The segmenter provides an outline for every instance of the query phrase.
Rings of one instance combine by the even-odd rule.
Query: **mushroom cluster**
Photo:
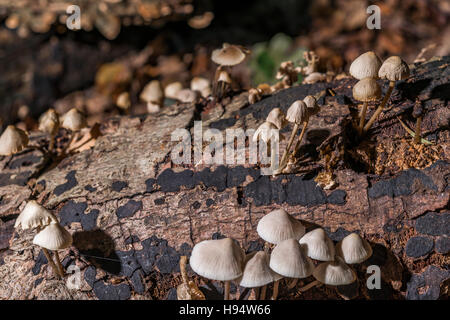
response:
[[[410,73],[408,65],[399,56],[391,56],[383,62],[373,51],[369,51],[356,58],[352,63],[349,70],[350,74],[359,81],[353,88],[353,97],[357,100],[363,102],[358,129],[360,134],[367,132],[383,110],[390,97],[395,85],[395,81],[407,79]],[[365,124],[365,120],[368,104],[369,102],[378,101],[381,97],[381,88],[377,82],[376,79],[385,79],[389,80],[389,87],[382,101],[375,111],[371,118]]]
[[[206,240],[196,244],[193,249],[190,259],[190,265],[193,271],[204,278],[225,282],[224,299],[228,300],[230,296],[230,282],[234,281],[242,287],[254,289],[256,299],[265,300],[267,286],[273,283],[272,294],[272,299],[277,299],[281,279],[292,279],[287,288],[291,289],[296,286],[298,279],[304,279],[313,276],[315,280],[300,288],[299,293],[318,285],[338,286],[350,284],[357,280],[356,273],[348,264],[358,264],[368,259],[372,254],[372,249],[369,243],[356,233],[351,233],[335,245],[322,228],[317,228],[305,233],[306,229],[302,222],[289,215],[283,208],[270,212],[259,220],[257,227],[257,233],[265,242],[264,250],[250,253],[246,255],[235,240],[228,238],[217,240]]]
[[[44,207],[34,200],[30,200],[26,205],[16,220],[14,227],[17,229],[27,230],[28,229],[36,229],[37,232],[33,239],[33,243],[41,248],[49,264],[57,277],[64,277],[64,269],[62,265],[58,254],[58,250],[67,249],[72,243],[72,236],[67,230],[60,225],[56,217]],[[56,264],[50,254],[49,250],[53,251]]]

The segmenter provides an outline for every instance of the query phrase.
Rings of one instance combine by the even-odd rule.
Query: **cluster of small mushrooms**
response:
[[[49,264],[57,277],[64,277],[64,269],[62,265],[58,254],[58,250],[62,250],[71,246],[72,242],[72,236],[65,228],[60,225],[57,219],[54,215],[35,200],[30,200],[26,205],[16,220],[14,227],[17,229],[27,230],[28,229],[37,230],[33,240],[33,244],[39,246],[42,250]],[[53,252],[56,265],[49,251],[49,250]]]
[[[298,279],[304,279],[312,275],[315,280],[297,290],[303,292],[315,286],[321,285],[336,286],[352,284],[357,279],[356,272],[348,265],[362,263],[372,255],[372,249],[369,243],[356,233],[349,234],[335,245],[322,228],[317,228],[305,233],[305,227],[301,222],[290,215],[284,209],[278,209],[267,214],[258,222],[257,233],[266,243],[263,250],[246,254],[236,241],[230,238],[201,241],[194,246],[189,261],[189,265],[194,272],[203,277],[211,280],[224,281],[224,300],[230,300],[230,282],[233,281],[242,287],[253,288],[257,299],[264,300],[266,295],[267,286],[273,282],[272,299],[277,299],[280,281],[282,278],[292,279],[287,289],[293,289],[297,284]],[[186,290],[195,288],[196,295],[191,294],[190,299],[202,299],[202,294],[192,282],[182,287]]]
[[[87,125],[85,116],[77,109],[75,108],[70,109],[67,113],[60,117],[54,109],[50,108],[40,117],[38,130],[49,135],[49,142],[47,150],[49,154],[54,152],[55,139],[59,129],[63,128],[70,132],[70,139],[63,151],[64,154],[73,141],[76,140],[81,129],[85,128]],[[28,133],[21,129],[13,125],[9,125],[4,131],[0,137],[0,156],[10,156],[19,153],[27,148],[40,148],[39,146],[29,145],[29,140]]]

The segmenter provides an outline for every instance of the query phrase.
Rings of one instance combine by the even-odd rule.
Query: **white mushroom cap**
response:
[[[303,100],[307,107],[308,115],[311,116],[316,115],[320,110],[320,108],[314,96],[308,95]]]
[[[356,280],[356,273],[347,265],[344,262],[340,257],[336,256],[334,261],[326,262],[322,263],[316,267],[313,273],[315,279],[327,285],[334,285],[332,286],[345,285],[350,284]]]
[[[278,132],[278,128],[274,125],[271,123],[266,121],[258,127],[253,136],[253,141],[257,142],[259,138],[265,142],[266,143],[268,143],[271,138],[276,135],[276,132]]]
[[[37,245],[46,249],[54,251],[67,248],[72,244],[72,237],[70,233],[58,223],[53,222],[47,226],[42,230],[38,233],[36,235],[33,240],[33,244]]]
[[[72,108],[65,114],[62,117],[61,127],[73,131],[77,131],[82,129],[86,127],[87,125],[86,119],[84,115],[77,109],[76,108]]]
[[[268,284],[274,281],[275,272],[270,269],[269,264],[269,255],[262,251],[257,252],[246,256],[246,261],[242,277],[241,277],[239,282],[240,286],[250,288],[254,288],[263,286]]]
[[[378,72],[382,64],[381,59],[372,51],[368,51],[355,59],[352,63],[349,70],[350,74],[355,78],[359,80],[366,78],[373,78],[378,79]]]
[[[240,63],[245,59],[246,55],[238,46],[234,45],[226,44],[224,43],[222,48],[214,50],[211,57],[212,61],[219,65],[226,66],[232,66],[236,65]]]
[[[376,80],[375,80],[371,78],[364,78],[356,83],[353,88],[353,96],[356,100],[366,102],[375,101],[381,98],[381,89]]]
[[[181,89],[177,94],[177,100],[178,100],[183,103],[190,103],[195,102],[199,99],[201,95],[199,91],[196,91],[188,89]]]
[[[402,60],[399,56],[391,56],[383,62],[379,70],[378,74],[380,78],[385,79],[392,81],[402,80],[408,78],[410,74],[410,70],[406,62]]]
[[[39,119],[39,125],[38,129],[43,132],[45,132],[51,134],[55,134],[57,131],[59,127],[59,117],[56,111],[52,108],[50,108],[44,113],[43,113]]]
[[[278,209],[271,212],[259,220],[257,227],[257,232],[260,237],[267,242],[274,244],[278,244],[282,241],[292,238],[298,240],[303,236],[305,232],[305,228],[301,222],[297,220],[282,209]]]
[[[12,125],[9,125],[0,137],[0,156],[8,156],[19,152],[23,150],[27,146],[29,141],[28,136],[24,131]]]
[[[308,113],[307,106],[304,101],[298,100],[291,104],[291,105],[287,111],[286,120],[292,123],[300,124],[308,120]]]
[[[287,239],[277,244],[271,253],[270,262],[270,268],[277,273],[285,277],[296,278],[305,278],[311,275],[314,269],[314,265],[311,259],[306,254],[301,246],[296,239]]]
[[[190,86],[191,90],[195,91],[199,91],[204,98],[208,97],[211,93],[211,84],[210,80],[205,78],[199,77],[194,77],[191,81]]]
[[[233,83],[232,82],[231,78],[228,72],[224,70],[222,70],[221,72],[220,70],[217,81],[219,82],[223,82],[229,84]]]
[[[123,92],[117,97],[116,104],[117,106],[122,109],[125,110],[129,109],[131,105],[130,98],[130,96],[128,92]]]
[[[160,81],[156,80],[152,80],[144,87],[140,95],[140,99],[143,101],[148,102],[158,103],[158,104],[162,103],[163,99],[164,99],[164,95]]]
[[[285,125],[286,122],[285,119],[286,118],[284,113],[283,112],[280,108],[275,108],[271,110],[266,119],[266,121],[271,123],[275,125],[277,128],[281,130]]]
[[[321,261],[334,261],[335,251],[333,241],[330,239],[322,228],[317,228],[305,234],[299,241],[300,244],[305,244],[307,254],[310,258]]]
[[[372,249],[370,245],[366,240],[362,238],[356,233],[352,233],[339,242],[336,246],[336,254],[343,258],[346,263],[351,264],[355,264],[360,263],[368,259],[372,254]]]
[[[245,256],[244,252],[234,240],[230,238],[223,238],[225,239],[213,240],[205,240],[195,245],[192,251],[189,264],[194,272],[206,278],[213,280],[226,281],[233,280],[240,277],[242,275]]]
[[[164,90],[164,95],[168,98],[173,99],[177,99],[177,93],[183,89],[181,82],[177,81],[175,82],[173,82],[167,85]]]
[[[34,200],[30,200],[17,218],[14,227],[16,228],[20,227],[24,230],[26,229],[30,229],[38,227],[44,227],[48,225],[53,222],[58,222],[55,216],[51,213],[45,208],[39,204]]]

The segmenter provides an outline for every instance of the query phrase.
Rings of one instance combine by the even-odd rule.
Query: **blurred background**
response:
[[[121,92],[128,91],[132,105],[131,114],[141,114],[146,112],[145,104],[139,100],[139,93],[150,80],[158,78],[164,86],[178,80],[187,88],[193,77],[200,76],[212,79],[216,66],[210,59],[211,51],[225,42],[242,45],[253,51],[246,62],[232,69],[235,90],[246,90],[262,82],[273,83],[278,66],[282,61],[289,60],[301,65],[304,51],[313,50],[320,58],[318,71],[338,74],[348,70],[349,62],[365,51],[373,50],[383,59],[391,55],[400,55],[409,63],[434,56],[448,55],[450,51],[450,0],[387,0],[382,2],[358,0],[244,0],[96,0],[0,0],[0,116],[3,128],[8,124],[15,123],[28,130],[36,128],[36,118],[51,106],[62,114],[74,106],[87,113],[90,125],[107,117],[120,113],[114,102]],[[66,27],[67,7],[72,4],[79,5],[81,12],[81,30],[70,30]],[[367,6],[377,4],[381,10],[381,30],[366,28]]]

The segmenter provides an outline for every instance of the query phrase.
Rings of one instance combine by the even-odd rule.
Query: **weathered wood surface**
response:
[[[201,240],[224,236],[233,237],[248,251],[259,249],[263,244],[256,234],[256,226],[260,218],[273,209],[282,207],[311,227],[317,225],[324,227],[335,242],[351,232],[358,232],[370,241],[374,249],[373,257],[358,268],[359,286],[339,289],[347,296],[369,299],[427,299],[448,298],[450,213],[448,209],[450,190],[448,185],[450,173],[449,154],[449,102],[450,57],[416,67],[409,81],[398,82],[391,107],[374,126],[371,140],[374,146],[408,137],[395,116],[407,121],[416,97],[422,100],[428,110],[423,122],[425,137],[439,145],[439,160],[423,169],[398,170],[395,174],[374,175],[369,167],[349,161],[349,144],[355,143],[348,125],[355,110],[351,97],[351,85],[356,82],[350,78],[328,83],[300,86],[285,90],[249,106],[243,93],[222,106],[171,105],[159,115],[113,118],[101,125],[102,134],[93,148],[65,159],[53,168],[38,151],[26,151],[13,157],[0,158],[0,299],[172,299],[176,297],[175,286],[181,282],[178,265],[180,255],[189,255],[192,246]],[[302,149],[307,156],[302,161],[301,172],[274,178],[260,175],[259,168],[249,165],[225,166],[176,166],[171,164],[170,152],[177,142],[171,142],[171,132],[178,128],[192,128],[194,120],[203,120],[203,125],[223,130],[229,127],[256,128],[274,106],[287,110],[290,103],[309,94],[315,94],[333,88],[336,96],[325,95],[320,101],[322,107],[317,117],[312,118]],[[15,232],[12,225],[27,199],[32,195],[55,213],[74,238],[73,248],[60,252],[64,266],[77,265],[81,270],[82,287],[78,290],[69,290],[64,281],[55,279],[42,252],[31,244],[33,233]],[[335,172],[338,187],[333,190],[323,190],[312,180],[323,165],[316,150],[328,146],[336,153],[343,149],[343,156],[336,161]],[[382,290],[367,290],[365,267],[372,264],[380,265],[382,273]],[[323,286],[306,292],[303,297],[315,299],[338,298],[335,291]],[[281,288],[280,298],[302,298],[293,291],[288,292]],[[32,142],[45,143],[44,137],[33,133]],[[205,289],[208,297],[215,297],[213,288]]]

